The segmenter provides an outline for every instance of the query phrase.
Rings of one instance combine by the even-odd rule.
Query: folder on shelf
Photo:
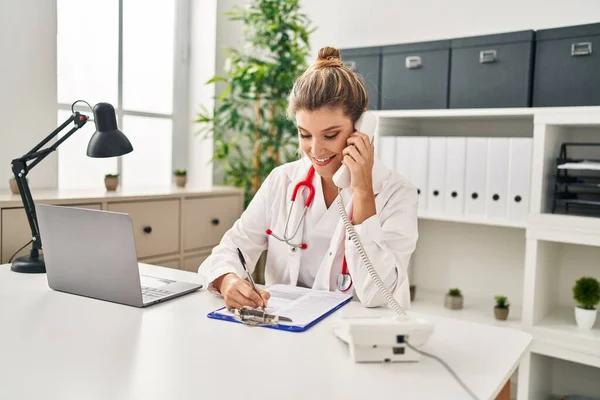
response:
[[[412,181],[410,174],[411,168],[411,159],[410,155],[411,149],[411,137],[407,136],[397,136],[394,144],[395,148],[396,160],[395,159],[394,169],[396,173],[410,181],[412,183],[416,185],[416,183]]]
[[[495,137],[488,140],[488,158],[487,179],[486,202],[486,217],[490,219],[507,219],[507,206],[509,157],[510,145],[510,138],[497,138]]]
[[[446,172],[445,174],[446,162],[446,137],[429,137],[429,150],[428,154],[429,168],[427,203],[427,212],[431,214],[440,214],[444,212],[445,184]]]
[[[529,212],[530,198],[530,181],[532,154],[532,138],[510,138],[509,176],[508,217],[509,221],[522,222],[526,220]]]
[[[280,320],[278,324],[274,325],[261,325],[261,327],[294,332],[302,332],[307,330],[352,300],[352,295],[337,292],[323,291],[304,288],[290,285],[277,284],[271,286],[267,289],[271,295],[265,312],[271,315],[275,315],[284,316],[292,321],[284,321]],[[243,323],[236,319],[234,313],[223,307],[212,312],[207,315],[209,318],[238,323]]]
[[[465,192],[465,215],[473,217],[484,217],[486,210],[486,193],[487,171],[488,143],[488,138],[474,137],[468,137],[466,143]]]
[[[444,213],[448,215],[457,216],[463,215],[464,209],[464,198],[466,149],[466,137],[448,137],[446,140],[446,157],[445,196]]]
[[[378,149],[379,151],[379,158],[387,168],[391,170],[395,170],[396,158],[397,158],[396,151],[396,136],[380,136],[379,139]]]
[[[428,157],[429,151],[429,137],[407,137],[409,160],[408,162],[409,168],[408,178],[411,183],[416,186],[419,194],[419,198],[418,209],[419,213],[423,213],[427,211],[428,199],[428,187],[429,165]]]

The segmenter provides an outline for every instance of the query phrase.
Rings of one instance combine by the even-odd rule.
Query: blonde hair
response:
[[[298,110],[313,111],[325,107],[331,108],[342,107],[344,114],[350,118],[354,124],[368,106],[368,95],[362,79],[342,62],[339,50],[331,47],[324,47],[319,50],[316,62],[297,78],[289,95],[288,114],[292,118]]]

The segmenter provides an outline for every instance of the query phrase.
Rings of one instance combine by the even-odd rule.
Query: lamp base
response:
[[[11,266],[11,270],[15,272],[26,273],[46,273],[45,263],[44,260],[43,255],[39,255],[37,258],[33,258],[29,255],[17,258],[13,261]]]

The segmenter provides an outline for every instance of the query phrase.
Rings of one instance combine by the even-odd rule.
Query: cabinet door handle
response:
[[[592,43],[590,42],[583,42],[579,43],[573,43],[571,46],[571,56],[583,56],[592,54]]]
[[[145,226],[143,229],[144,232],[149,234],[150,233],[152,232],[152,227],[150,226]]]
[[[471,199],[476,199],[478,198],[478,194],[479,193],[475,192],[473,193],[472,193],[471,197],[473,198]]]
[[[492,63],[496,61],[497,59],[497,51],[495,50],[482,50],[481,52],[480,50],[479,61],[481,63]]]
[[[405,68],[408,69],[416,69],[422,67],[422,60],[420,56],[410,56],[405,58]]]
[[[218,218],[213,218],[211,221],[212,225],[219,225],[220,222]]]

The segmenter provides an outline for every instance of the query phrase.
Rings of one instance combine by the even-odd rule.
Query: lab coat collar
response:
[[[373,188],[374,194],[376,195],[382,190],[386,182],[390,179],[392,172],[377,158],[379,157],[375,156],[374,164],[372,172]],[[310,160],[307,156],[304,156],[298,164],[298,167],[295,172],[293,182],[297,182],[304,179],[306,175],[312,164]],[[348,191],[352,191],[349,188]]]

